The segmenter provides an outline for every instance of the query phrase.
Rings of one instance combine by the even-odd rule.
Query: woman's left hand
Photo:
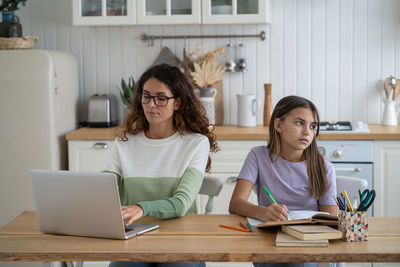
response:
[[[122,215],[126,225],[129,225],[136,220],[142,217],[143,215],[143,209],[138,205],[134,205],[130,206],[122,206]]]

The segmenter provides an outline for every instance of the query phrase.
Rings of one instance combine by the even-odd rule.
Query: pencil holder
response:
[[[353,241],[364,241],[368,240],[368,211],[350,212],[346,212],[340,209],[338,218],[339,222],[339,229],[342,233],[343,237],[343,240],[352,242]]]

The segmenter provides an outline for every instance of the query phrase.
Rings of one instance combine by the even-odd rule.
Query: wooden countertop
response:
[[[400,126],[369,125],[370,133],[362,133],[348,132],[336,133],[322,132],[319,137],[319,140],[400,140]],[[226,125],[228,126],[215,126],[215,132],[218,140],[266,140],[269,138],[268,127],[261,126],[251,127],[239,127]],[[73,131],[66,134],[66,139],[70,141],[73,140],[114,140],[117,135],[121,132],[121,126],[106,128],[82,128]]]

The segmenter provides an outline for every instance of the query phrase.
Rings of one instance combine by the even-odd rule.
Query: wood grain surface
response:
[[[301,261],[310,262],[335,262],[339,261],[354,262],[387,262],[400,261],[400,218],[370,218],[370,236],[368,241],[358,242],[347,242],[340,240],[331,240],[329,247],[275,247],[275,240],[276,230],[257,230],[253,233],[249,233],[218,227],[220,223],[237,226],[240,220],[244,222],[245,218],[234,215],[187,215],[181,218],[166,220],[162,220],[154,218],[142,218],[142,222],[160,223],[160,229],[128,240],[116,240],[44,234],[39,233],[35,212],[24,212],[14,220],[0,229],[0,261],[105,261],[114,260],[171,262],[180,261],[217,261],[227,262],[231,261],[242,262],[256,261],[279,262],[297,262]]]

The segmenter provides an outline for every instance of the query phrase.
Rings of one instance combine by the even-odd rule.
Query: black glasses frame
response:
[[[149,94],[144,93],[140,93],[139,96],[139,102],[142,104],[149,104],[152,98],[153,100],[153,101],[156,106],[163,107],[167,106],[170,99],[176,99],[176,97],[172,96],[173,97],[161,96],[153,96]],[[165,99],[167,100],[165,105],[159,105],[155,99],[159,97],[167,98]],[[145,95],[146,95],[150,97],[148,101],[146,102],[143,101],[142,96]]]

